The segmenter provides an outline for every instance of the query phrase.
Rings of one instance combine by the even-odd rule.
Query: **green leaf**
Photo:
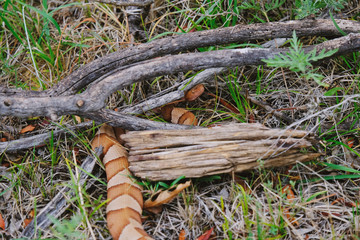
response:
[[[333,88],[324,93],[324,96],[333,96],[340,90],[344,90],[344,88],[340,87],[336,87],[334,88]]]
[[[19,3],[36,12],[41,15],[46,19],[52,23],[53,23],[56,28],[57,29],[59,34],[61,34],[61,30],[60,27],[54,18],[46,12],[42,10],[36,8],[32,6],[25,3],[22,3],[20,0]]]
[[[298,39],[294,30],[293,32],[293,37],[290,41],[291,46],[289,50],[285,55],[281,53],[270,59],[263,60],[268,66],[273,67],[281,67],[288,68],[294,72],[301,72],[303,77],[307,80],[312,79],[320,86],[328,87],[329,85],[322,82],[324,76],[315,72],[315,69],[312,69],[311,61],[317,61],[324,58],[329,57],[339,50],[337,49],[331,50],[326,53],[324,48],[318,54],[316,48],[315,48],[306,54],[302,48],[302,44]]]
[[[331,11],[329,9],[329,13],[332,21],[335,27],[342,35],[346,36],[347,35],[339,26],[336,22],[333,16]]]
[[[316,193],[312,195],[307,199],[306,198],[306,202],[309,202],[314,199],[318,196],[323,194],[327,192],[326,190],[322,191]]]
[[[323,163],[323,164],[332,169],[337,170],[348,172],[350,172],[360,174],[360,171],[356,170],[352,168],[347,167],[339,165],[328,163],[324,162],[326,163]]]

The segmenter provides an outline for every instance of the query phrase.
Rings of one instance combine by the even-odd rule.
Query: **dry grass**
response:
[[[273,127],[305,129],[316,133],[321,141],[318,150],[324,154],[318,161],[270,170],[261,169],[232,176],[225,175],[218,179],[195,179],[193,185],[171,203],[165,206],[161,214],[157,215],[148,214],[144,224],[147,231],[157,239],[176,239],[183,228],[186,232],[186,239],[194,239],[213,226],[216,237],[212,239],[359,239],[359,214],[358,203],[360,199],[359,178],[360,159],[359,150],[359,63],[358,52],[351,56],[341,57],[322,64],[319,69],[325,77],[325,81],[339,90],[330,96],[324,95],[328,90],[311,81],[305,81],[296,74],[285,69],[249,66],[232,69],[206,84],[206,90],[235,105],[235,101],[229,92],[228,82],[236,82],[239,90],[247,90],[250,95],[269,104],[274,109],[286,109],[281,112],[294,120],[290,127],[270,113],[243,99],[238,99],[243,110],[241,114],[233,114],[216,99],[208,95],[204,95],[194,103],[182,105],[194,110],[203,126],[217,122],[246,121],[253,119],[267,126]],[[66,225],[75,236],[66,235],[63,239],[90,239],[93,233],[97,239],[109,239],[105,218],[106,186],[100,181],[94,181],[92,186],[85,191],[84,186],[77,186],[70,173],[74,171],[72,150],[78,152],[76,159],[80,161],[91,153],[88,144],[94,133],[94,128],[54,140],[43,147],[11,154],[3,154],[0,158],[0,212],[5,220],[6,228],[0,231],[1,239],[18,239],[23,229],[23,223],[33,209],[37,212],[43,208],[64,185],[72,185],[78,195],[69,200],[70,206],[62,216],[63,226],[72,217],[80,214],[80,219]],[[107,54],[142,42],[134,39],[129,33],[124,9],[96,3],[83,3],[58,10],[53,16],[60,26],[61,35],[53,25],[49,25],[50,37],[40,42],[44,54],[50,56],[53,51],[52,61],[39,54],[32,58],[28,50],[28,44],[26,35],[22,44],[6,27],[0,30],[1,86],[38,90],[51,87],[78,67]],[[288,1],[277,9],[266,11],[264,1],[260,1],[260,10],[243,10],[240,15],[225,3],[221,11],[203,13],[222,1],[187,1],[181,0],[167,1],[155,0],[154,6],[145,20],[144,29],[149,39],[170,35],[174,32],[181,32],[180,28],[187,30],[196,23],[196,29],[201,30],[224,26],[221,17],[238,17],[235,22],[241,24],[295,18],[291,13],[292,1]],[[138,102],[183,80],[191,72],[170,76],[163,76],[155,80],[136,84],[129,88],[120,90],[109,99],[109,108],[122,107]],[[0,137],[23,137],[28,134],[19,134],[20,130],[29,124],[35,124],[37,129],[28,135],[49,131],[51,126],[43,118],[25,119],[2,117]],[[23,11],[21,6],[17,12],[19,17],[4,14],[16,27],[23,30],[24,21],[35,39],[40,39],[43,24],[41,15],[33,11]],[[349,18],[358,19],[360,10],[357,1],[350,1],[342,13]],[[36,238],[50,238],[60,239],[65,230],[53,227],[37,234]],[[70,2],[49,0],[48,5],[50,10]],[[72,116],[63,116],[58,123],[75,124]],[[104,172],[100,163],[95,171],[104,181]],[[294,197],[283,191],[286,185],[291,185]],[[311,44],[325,39],[305,39],[301,42]],[[25,1],[35,7],[41,9],[39,1]],[[29,41],[33,50],[42,50]],[[349,147],[349,139],[354,139],[354,144]],[[154,187],[157,183],[147,183]]]

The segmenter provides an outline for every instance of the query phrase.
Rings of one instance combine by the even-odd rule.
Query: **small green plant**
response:
[[[152,191],[152,192],[156,192],[161,189],[162,190],[166,190],[174,186],[179,183],[179,182],[185,178],[185,176],[181,176],[179,177],[169,184],[168,184],[164,182],[154,182],[148,181],[136,182],[140,185],[144,186],[145,189],[148,189]]]
[[[51,217],[50,219],[54,224],[52,231],[56,239],[65,240],[74,239],[72,240],[86,239],[85,235],[76,228],[81,224],[82,220],[82,216],[79,214],[80,215],[75,215],[69,220],[65,220],[61,221]]]
[[[347,3],[346,2],[345,0],[296,0],[295,3],[295,11],[296,17],[297,19],[301,19],[305,18],[310,15],[319,13],[321,9],[328,9],[330,12],[335,11],[339,11],[345,7],[343,6]]]
[[[338,49],[331,50],[327,52],[323,49],[318,55],[315,47],[311,52],[307,53],[302,49],[302,45],[300,41],[297,37],[295,30],[293,33],[293,37],[290,41],[291,46],[290,48],[290,52],[286,53],[285,55],[281,53],[274,57],[274,58],[263,60],[268,66],[273,67],[281,67],[288,68],[292,71],[301,73],[301,77],[307,80],[312,79],[321,86],[328,87],[328,84],[322,82],[324,76],[315,72],[319,69],[317,68],[314,69],[311,63],[330,56],[337,52]]]

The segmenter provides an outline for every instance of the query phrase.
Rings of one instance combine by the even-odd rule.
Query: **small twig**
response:
[[[83,128],[88,128],[92,126],[94,124],[91,122],[86,122],[73,126],[64,126],[63,128],[55,130],[50,130],[46,133],[40,134],[33,136],[19,139],[6,142],[0,142],[0,154],[6,152],[16,152],[20,150],[23,150],[35,147],[40,146],[48,142],[48,140],[52,137],[57,137],[61,135],[62,134],[72,133],[72,131]]]
[[[142,102],[132,106],[125,108],[119,112],[126,113],[139,114],[164,105],[169,103],[180,99],[184,97],[186,91],[190,90],[190,89],[198,84],[214,79],[214,75],[218,74],[225,70],[225,68],[210,68],[212,69],[207,69],[202,72],[191,78],[186,79],[175,87],[176,89],[171,92],[168,91],[174,88],[174,86],[163,91],[158,93]]]
[[[141,130],[162,129],[175,129],[179,130],[181,129],[200,128],[192,126],[176,124],[161,122],[151,121],[146,119],[142,119],[137,117],[122,113],[106,109],[102,109],[95,112],[88,112],[83,114],[84,117],[90,118],[94,120],[99,123],[103,123],[105,122],[111,126],[115,127],[119,127],[124,129],[137,131]]]
[[[282,113],[272,108],[272,107],[265,103],[261,101],[256,99],[256,98],[249,96],[247,96],[247,99],[251,101],[254,104],[259,106],[263,108],[270,114],[272,114],[277,117],[281,119],[287,123],[288,124],[294,123],[293,122],[293,120]],[[245,93],[244,96],[246,96]]]

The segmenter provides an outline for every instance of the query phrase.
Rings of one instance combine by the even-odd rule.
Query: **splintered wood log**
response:
[[[142,178],[156,181],[163,180],[171,180],[182,176],[193,178],[223,173],[236,172],[253,169],[260,167],[277,167],[312,160],[321,154],[312,151],[312,143],[316,142],[314,136],[307,131],[275,129],[268,128],[260,124],[249,124],[241,123],[239,124],[232,124],[208,128],[198,128],[182,130],[162,130],[140,131],[131,131],[121,136],[125,142],[125,146],[129,148],[129,159],[130,169],[134,175]]]

